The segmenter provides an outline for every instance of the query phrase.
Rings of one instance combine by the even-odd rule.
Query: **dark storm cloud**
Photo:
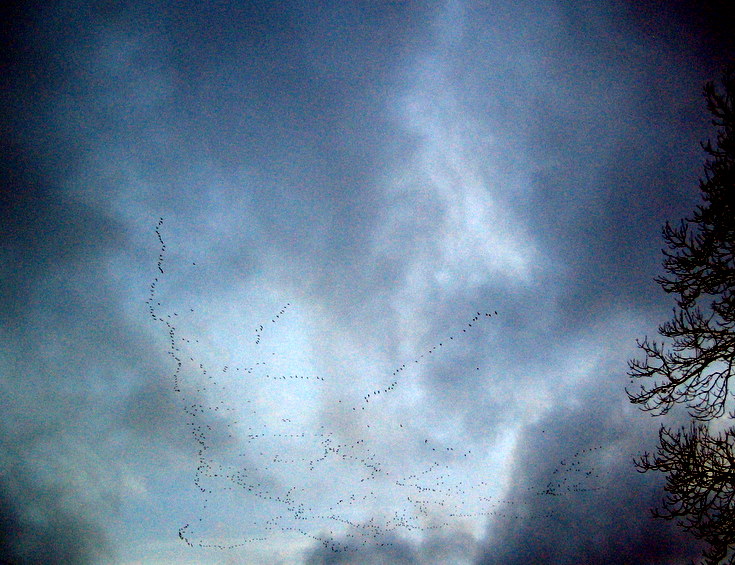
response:
[[[349,565],[360,563],[367,565],[376,565],[387,562],[402,565],[416,565],[420,563],[417,553],[409,544],[387,540],[388,546],[362,551],[358,554],[336,553],[327,548],[318,548],[311,551],[304,562],[308,565]]]
[[[4,350],[0,388],[3,400],[3,424],[0,428],[2,447],[2,529],[0,554],[9,559],[23,562],[88,563],[110,553],[106,532],[96,519],[68,501],[78,494],[70,483],[69,466],[73,453],[50,455],[45,446],[61,441],[71,422],[84,420],[91,415],[79,388],[89,375],[75,375],[75,369],[84,373],[83,363],[76,367],[65,364],[69,346],[85,335],[84,326],[98,324],[100,314],[111,314],[109,310],[90,305],[83,289],[68,278],[71,271],[93,276],[95,256],[120,246],[119,225],[84,204],[64,199],[45,166],[10,143],[3,153],[1,210],[2,270],[1,294]],[[58,476],[41,478],[36,475],[38,463],[58,470]],[[86,432],[78,434],[75,441],[85,442],[92,438]]]
[[[18,458],[11,462],[4,456],[2,462],[7,474],[0,484],[0,563],[42,563],[79,565],[96,562],[109,556],[110,549],[102,527],[64,508],[60,502],[67,494],[64,489],[43,488],[27,474],[27,470],[17,468]],[[3,445],[4,451],[8,448]]]
[[[152,450],[167,453],[160,446],[180,443],[180,434],[175,434],[180,418],[164,416],[173,410],[171,391],[164,391],[155,403],[150,390],[128,410],[126,396],[142,381],[155,379],[169,369],[153,360],[160,355],[141,340],[139,331],[128,324],[116,298],[120,290],[104,276],[106,257],[123,249],[125,239],[119,224],[88,206],[65,198],[46,180],[28,171],[31,165],[14,162],[12,178],[5,177],[3,211],[3,268],[2,285],[4,349],[0,383],[3,411],[0,439],[2,443],[2,556],[14,562],[87,563],[109,560],[114,552],[105,523],[113,515],[125,490],[120,483],[121,473],[110,462],[119,458],[135,461],[137,440],[120,442],[126,430],[145,438]],[[135,361],[141,351],[147,351],[149,360]],[[112,446],[123,446],[117,453]]]
[[[171,62],[178,77],[176,97],[191,129],[202,134],[200,151],[212,158],[212,166],[228,176],[246,169],[246,181],[258,228],[269,235],[261,244],[276,249],[285,263],[293,259],[309,262],[310,272],[301,274],[303,290],[322,288],[351,292],[359,289],[362,273],[351,264],[365,249],[380,201],[380,172],[404,150],[405,136],[383,111],[403,77],[393,75],[395,68],[423,38],[424,10],[405,5],[372,4],[367,10],[347,4],[310,9],[294,4],[283,7],[252,6],[235,11],[212,8],[207,19],[200,18],[202,8],[176,10],[177,27],[173,41],[178,56]],[[346,274],[352,281],[347,287],[339,281]]]
[[[582,395],[576,406],[561,405],[536,424],[526,427],[516,449],[512,474],[515,483],[508,494],[507,516],[490,521],[480,564],[486,565],[541,562],[550,563],[684,563],[696,557],[701,547],[671,522],[654,519],[650,513],[662,495],[663,482],[660,477],[637,474],[633,468],[633,458],[638,456],[641,443],[649,443],[654,432],[650,419],[610,405],[609,399],[616,393],[610,386],[606,395],[599,390]]]
[[[337,249],[317,249],[333,262],[351,250],[370,219],[365,200],[370,199],[378,167],[392,151],[389,145],[396,132],[381,111],[395,83],[389,71],[410,47],[421,12],[405,6],[373,5],[367,11],[347,5],[308,9],[295,4],[280,6],[249,3],[236,6],[205,2],[194,7],[186,5],[169,6],[160,13],[161,23],[130,32],[134,57],[119,66],[109,79],[126,91],[146,90],[147,84],[127,88],[130,77],[150,76],[151,87],[161,88],[161,98],[155,101],[154,122],[164,131],[165,149],[155,147],[142,136],[134,137],[123,117],[113,126],[147,149],[131,157],[147,161],[133,164],[148,178],[160,184],[165,192],[176,195],[180,212],[196,212],[200,199],[189,191],[190,155],[196,155],[208,173],[222,174],[225,178],[247,182],[250,203],[262,228],[269,234],[269,245],[282,246],[302,254],[327,241]],[[103,29],[97,40],[104,46],[110,40]],[[147,60],[162,60],[161,68],[150,68]],[[121,93],[120,107],[132,106]],[[340,232],[341,238],[327,238],[331,232]],[[121,112],[111,108],[111,116]]]
[[[635,25],[638,9],[609,4],[543,3],[532,7],[522,4],[477,10],[465,53],[472,53],[471,60],[459,64],[458,77],[465,85],[463,101],[475,116],[480,114],[494,120],[521,157],[531,191],[513,204],[550,261],[560,263],[555,284],[565,285],[564,311],[581,311],[605,310],[606,305],[642,299],[651,303],[655,289],[638,283],[650,278],[650,265],[657,261],[659,231],[663,221],[685,215],[695,201],[702,154],[698,144],[708,133],[706,111],[699,94],[702,84],[719,72],[717,65],[701,58],[700,46],[708,31],[669,11],[649,6],[648,35]],[[516,21],[515,27],[485,29],[484,22]],[[520,57],[507,56],[507,45],[513,45]]]
[[[37,282],[64,265],[74,264],[91,266],[95,264],[95,256],[122,247],[124,236],[121,224],[85,203],[64,196],[58,177],[51,164],[28,154],[21,145],[9,139],[2,156],[2,180],[3,191],[0,200],[2,223],[0,234],[3,240],[4,282],[2,289],[4,305],[9,309],[2,314],[24,318],[28,313],[32,291]]]
[[[248,199],[234,203],[243,213],[228,220],[268,234],[267,241],[255,239],[253,243],[302,260],[317,261],[306,284],[340,284],[327,278],[364,249],[379,201],[380,171],[405,150],[405,136],[383,110],[404,79],[392,72],[425,39],[426,10],[407,3],[399,6],[376,4],[365,10],[344,4],[312,11],[296,4],[280,7],[252,3],[235,6],[203,3],[194,8],[185,5],[127,6],[96,12],[57,7],[28,11],[18,33],[26,57],[12,100],[19,111],[16,130],[25,143],[60,167],[57,176],[83,177],[102,165],[103,174],[86,179],[102,186],[104,193],[117,195],[129,190],[130,175],[137,184],[135,200],[159,202],[159,213],[183,215],[195,225],[222,205],[211,185],[213,175],[222,179],[226,192],[246,185]],[[242,253],[246,246],[238,246],[232,254]],[[96,198],[94,193],[84,192],[83,198]]]
[[[479,547],[476,539],[469,533],[460,529],[456,529],[438,533],[426,535],[422,541],[417,543],[394,536],[386,535],[381,539],[382,546],[366,548],[358,553],[339,553],[324,547],[315,548],[307,555],[305,563],[309,565],[380,565],[387,563],[402,565],[410,565],[460,563],[469,563],[475,556]]]
[[[69,55],[73,42],[62,32],[55,50],[38,36],[55,33],[53,20],[46,20],[29,7],[27,14],[18,15],[12,26],[17,34],[10,38],[11,73],[5,75],[11,109],[2,119],[16,124],[3,130],[2,172],[0,202],[1,274],[0,295],[4,348],[0,384],[3,412],[0,440],[2,444],[2,526],[0,555],[14,562],[89,563],[111,560],[115,551],[108,527],[126,493],[121,470],[110,463],[118,459],[132,463],[141,455],[140,444],[165,457],[181,449],[180,416],[169,386],[163,391],[159,379],[170,371],[163,352],[143,340],[137,321],[130,320],[122,303],[119,280],[110,277],[108,259],[131,254],[128,228],[94,203],[67,194],[70,179],[83,161],[84,132],[54,129],[48,110],[57,106],[59,90],[84,106],[82,90],[90,85],[72,82],[67,74],[74,61]],[[102,193],[106,187],[102,181],[91,189]]]

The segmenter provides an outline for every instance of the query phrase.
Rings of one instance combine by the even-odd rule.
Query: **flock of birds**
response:
[[[201,515],[179,528],[178,537],[190,547],[230,550],[267,539],[276,532],[295,532],[335,552],[357,551],[366,546],[390,545],[389,538],[446,528],[460,520],[521,517],[512,500],[497,500],[491,482],[472,479],[482,467],[484,455],[443,442],[441,436],[415,424],[402,402],[418,372],[462,342],[464,338],[498,313],[477,311],[462,327],[405,363],[399,365],[359,393],[354,384],[346,385],[344,394],[335,393],[333,377],[281,372],[275,352],[265,351],[268,333],[285,319],[292,304],[286,302],[268,322],[257,324],[250,340],[255,347],[254,362],[210,367],[197,352],[199,342],[182,330],[183,311],[171,311],[160,296],[159,286],[167,269],[162,217],[154,229],[160,245],[157,268],[146,303],[150,319],[166,328],[167,353],[176,362],[170,381],[180,400],[196,451],[192,481],[201,498]],[[600,489],[600,475],[591,464],[600,446],[582,449],[560,462],[544,488],[531,490],[533,495],[552,497]],[[274,413],[273,404],[262,404],[257,391],[283,396],[298,385],[297,395],[314,396],[329,404],[333,419],[307,420],[297,407],[292,413]],[[216,519],[224,503],[241,509],[244,524],[230,524],[228,536],[217,535],[207,523]]]

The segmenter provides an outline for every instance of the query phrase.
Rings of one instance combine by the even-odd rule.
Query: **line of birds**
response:
[[[227,403],[227,380],[244,374],[267,381],[308,381],[318,388],[331,379],[315,375],[277,374],[269,362],[262,359],[248,366],[226,365],[215,371],[200,363],[191,349],[200,341],[181,336],[174,321],[181,318],[178,312],[163,315],[164,307],[157,298],[158,278],[165,273],[166,246],[161,230],[164,221],[161,217],[154,231],[161,246],[157,262],[158,275],[152,280],[146,302],[151,319],[165,327],[169,354],[176,363],[171,376],[174,390],[181,395],[188,428],[198,451],[192,483],[202,496],[202,512],[197,521],[202,528],[205,516],[217,510],[210,508],[210,501],[217,492],[239,493],[279,510],[260,524],[263,535],[249,537],[232,544],[204,541],[207,535],[188,523],[179,529],[178,537],[189,546],[216,549],[232,549],[266,539],[271,531],[293,532],[314,539],[333,552],[356,551],[367,545],[389,545],[390,534],[446,528],[450,521],[435,522],[438,513],[449,519],[476,517],[521,517],[508,511],[513,501],[496,501],[484,495],[492,485],[481,480],[471,484],[458,469],[474,457],[471,450],[463,450],[420,435],[409,423],[398,421],[387,422],[384,413],[364,420],[365,437],[348,441],[340,440],[340,430],[326,430],[323,425],[315,430],[298,429],[300,419],[280,417],[276,425],[248,398],[238,401],[237,407]],[[390,396],[422,363],[498,313],[477,311],[463,327],[390,372],[390,383],[370,389],[351,410],[378,412],[379,400]],[[537,495],[552,496],[597,489],[591,481],[601,476],[583,460],[603,446],[581,450],[559,464],[545,488],[534,491]],[[407,457],[428,462],[421,470],[403,475],[392,462],[380,460],[379,454],[386,449],[385,432],[400,440]],[[307,489],[299,488],[305,476],[342,480],[355,491],[345,492],[333,488],[334,499],[313,499]],[[375,505],[384,495],[391,497],[392,515],[367,519],[360,518],[362,508]],[[270,472],[293,482],[280,487],[261,479]],[[255,345],[260,346],[267,326],[260,323],[255,329]],[[269,321],[276,325],[291,306],[288,301]],[[234,416],[252,418],[244,427]],[[234,458],[229,451],[231,444],[239,446]],[[476,502],[484,503],[484,510],[475,510]],[[219,433],[224,424],[226,434]],[[189,398],[195,392],[197,400]]]

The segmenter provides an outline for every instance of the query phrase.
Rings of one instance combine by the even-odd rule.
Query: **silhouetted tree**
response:
[[[670,250],[664,250],[664,268],[671,276],[656,279],[666,292],[678,294],[674,318],[658,328],[661,336],[674,340],[670,346],[645,339],[638,345],[646,354],[644,361],[630,360],[630,375],[637,378],[648,377],[658,379],[653,385],[629,396],[632,402],[660,414],[666,414],[674,404],[682,402],[687,404],[693,417],[703,420],[721,416],[724,412],[728,393],[728,381],[732,374],[735,345],[735,185],[735,98],[735,74],[732,69],[723,77],[725,92],[721,95],[710,82],[704,88],[708,108],[714,117],[713,124],[719,128],[715,147],[709,141],[702,147],[713,158],[705,163],[705,178],[699,182],[704,204],[698,206],[692,218],[683,220],[678,228],[666,223],[662,235]]]
[[[664,426],[660,429],[658,450],[655,456],[647,453],[635,464],[642,473],[651,470],[667,473],[666,495],[663,501],[663,509],[653,511],[654,516],[669,519],[677,519],[680,525],[695,536],[710,545],[703,553],[706,564],[718,564],[726,559],[735,539],[735,428],[731,428],[714,436],[710,435],[706,425],[692,422],[689,429],[683,428],[674,433]],[[729,563],[734,562],[731,556]]]
[[[643,385],[638,393],[628,392],[631,402],[657,415],[666,414],[676,404],[686,405],[691,416],[700,422],[675,433],[662,425],[657,455],[646,454],[636,463],[640,472],[659,471],[667,474],[666,493],[662,510],[654,513],[659,516],[678,520],[684,528],[710,546],[703,554],[706,564],[735,563],[735,510],[733,496],[735,485],[735,427],[713,436],[704,422],[723,418],[732,395],[729,389],[735,358],[735,134],[735,67],[730,67],[723,75],[721,93],[712,82],[705,86],[704,93],[717,133],[715,145],[709,141],[702,146],[709,157],[704,166],[705,176],[700,182],[703,203],[698,206],[693,215],[674,227],[667,223],[663,229],[663,237],[669,250],[664,250],[664,268],[669,275],[656,279],[664,290],[677,296],[673,319],[659,327],[659,334],[667,341],[657,342],[645,339],[637,343],[645,354],[645,359],[629,361],[629,376],[654,380],[651,385]]]

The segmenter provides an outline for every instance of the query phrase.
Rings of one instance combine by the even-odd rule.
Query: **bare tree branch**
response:
[[[714,124],[719,127],[716,146],[709,142],[702,146],[711,158],[705,164],[705,178],[699,182],[704,204],[698,206],[691,218],[682,221],[679,227],[663,226],[663,237],[669,250],[663,250],[665,258],[663,264],[668,276],[656,279],[665,291],[676,295],[677,307],[671,320],[659,327],[659,334],[668,341],[661,343],[644,339],[637,343],[645,355],[643,360],[629,360],[629,375],[636,379],[652,379],[653,384],[643,384],[638,392],[627,391],[631,402],[658,415],[667,413],[676,404],[685,404],[694,418],[704,421],[720,417],[726,412],[735,353],[735,137],[732,132],[735,125],[735,72],[731,69],[723,75],[724,94],[720,94],[712,83],[706,85],[704,91]]]
[[[735,66],[723,74],[724,93],[720,93],[711,82],[705,86],[704,93],[713,123],[718,129],[715,145],[710,140],[702,146],[709,157],[704,166],[705,178],[699,181],[703,201],[691,216],[675,227],[667,223],[661,232],[668,249],[663,250],[666,276],[655,279],[665,292],[676,295],[673,318],[657,328],[662,342],[645,339],[637,342],[645,358],[629,360],[630,378],[647,380],[636,393],[626,390],[631,402],[656,415],[665,415],[677,404],[686,405],[693,420],[688,430],[683,428],[676,432],[662,425],[659,434],[659,445],[655,455],[646,453],[635,463],[640,472],[657,471],[666,474],[666,495],[656,516],[676,520],[684,529],[707,544],[702,563],[708,565],[727,563],[735,565],[735,426],[712,437],[705,422],[723,418],[731,400],[730,382],[735,358],[735,134]]]

